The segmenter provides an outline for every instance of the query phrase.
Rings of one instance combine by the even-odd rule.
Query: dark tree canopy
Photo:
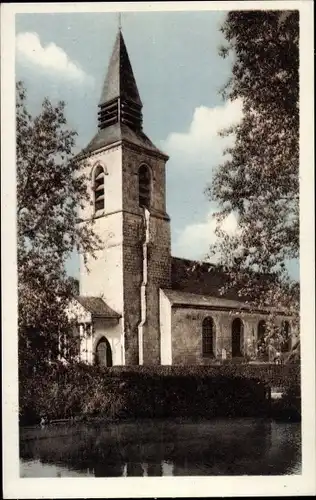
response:
[[[99,244],[91,226],[80,227],[76,224],[77,216],[77,207],[87,199],[86,180],[81,173],[81,165],[74,160],[73,151],[76,132],[68,129],[65,116],[65,104],[61,102],[54,106],[48,99],[44,100],[39,115],[34,117],[30,115],[27,109],[26,90],[20,81],[17,85],[16,106],[16,139],[18,246],[19,340],[20,362],[33,359],[34,363],[47,359],[48,355],[56,354],[58,347],[58,339],[69,331],[69,325],[65,312],[65,306],[73,290],[73,283],[68,277],[65,270],[65,262],[74,248],[92,254]]]
[[[220,53],[223,57],[232,56],[232,71],[230,79],[222,90],[223,97],[230,100],[241,99],[243,106],[243,117],[240,123],[222,132],[222,136],[232,134],[235,139],[233,146],[227,149],[225,161],[217,168],[207,193],[211,200],[218,203],[219,209],[216,215],[218,242],[210,249],[221,256],[221,262],[231,270],[233,282],[244,278],[245,289],[250,287],[251,272],[273,274],[275,286],[270,286],[266,289],[257,283],[257,298],[278,305],[292,308],[294,295],[297,299],[297,284],[291,283],[286,270],[286,260],[299,258],[299,13],[295,11],[234,11],[228,13],[221,29],[227,44],[221,48]],[[232,212],[238,219],[238,232],[234,235],[228,235],[221,227],[221,222]],[[254,286],[251,293],[256,296]]]

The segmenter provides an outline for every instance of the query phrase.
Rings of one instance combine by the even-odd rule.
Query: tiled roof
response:
[[[247,300],[247,297],[240,298],[238,295],[238,291],[236,288],[230,287],[224,295],[221,294],[220,289],[229,282],[229,275],[217,266],[207,263],[196,263],[190,260],[172,257],[171,273],[172,289],[190,293],[228,299],[238,301],[242,301]]]
[[[164,293],[170,301],[173,306],[189,306],[202,308],[203,307],[207,308],[212,307],[218,309],[225,308],[233,309],[241,307],[241,302],[236,300],[230,300],[226,298],[221,297],[221,298],[212,296],[205,294],[205,295],[187,292],[178,290],[170,289],[163,289]],[[244,304],[243,305],[246,309],[250,309],[252,306]]]
[[[221,267],[210,263],[202,262],[197,262],[186,259],[172,257],[171,270],[171,287],[172,291],[176,291],[208,297],[223,299],[227,301],[233,301],[245,304],[253,301],[254,297],[239,293],[242,287],[234,286],[229,285],[230,279],[230,275]],[[257,274],[253,273],[253,281],[261,285],[268,286],[276,278],[271,274]],[[250,280],[249,276],[245,275],[245,279]],[[224,294],[222,289],[225,286]]]
[[[76,296],[75,299],[88,311],[95,317],[106,318],[113,318],[118,319],[122,316],[107,305],[102,298],[98,297],[88,296]]]

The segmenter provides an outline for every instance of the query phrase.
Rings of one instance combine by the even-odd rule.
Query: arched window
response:
[[[232,357],[241,357],[243,352],[243,343],[244,339],[243,330],[243,323],[240,318],[235,318],[232,323],[232,328],[231,332],[232,336]]]
[[[95,212],[100,211],[98,210],[103,210],[105,206],[105,173],[104,168],[100,165],[99,165],[95,168],[94,175],[94,204]]]
[[[95,363],[100,366],[106,366],[111,367],[112,365],[112,352],[110,344],[108,340],[104,337],[98,342],[96,349],[95,356]]]
[[[290,324],[288,321],[284,321],[282,322],[281,333],[282,337],[281,350],[282,352],[286,352],[290,351],[291,346],[290,329]]]
[[[145,165],[141,165],[138,172],[139,190],[139,206],[148,208],[150,207],[151,189],[151,176],[150,169]]]
[[[213,357],[214,355],[214,348],[215,332],[215,328],[213,319],[211,317],[207,317],[203,320],[202,327],[202,353],[203,357]]]
[[[258,324],[257,331],[257,339],[258,357],[264,360],[267,356],[266,341],[265,337],[266,335],[266,323],[264,320],[260,320]]]

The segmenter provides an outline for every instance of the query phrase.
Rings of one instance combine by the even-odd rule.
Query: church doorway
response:
[[[113,365],[112,358],[112,352],[110,344],[108,340],[104,337],[98,342],[96,349],[95,360],[95,361],[97,365],[110,367]]]
[[[240,318],[235,318],[232,323],[232,357],[241,357],[242,355],[243,333],[243,324]]]

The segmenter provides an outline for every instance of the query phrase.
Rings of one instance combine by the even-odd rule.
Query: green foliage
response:
[[[216,213],[218,242],[211,247],[211,254],[220,255],[221,263],[231,275],[231,286],[239,285],[241,297],[251,296],[255,305],[272,305],[270,324],[273,330],[273,315],[281,309],[294,319],[297,334],[299,325],[299,286],[289,278],[285,264],[288,259],[297,259],[299,255],[299,13],[295,11],[265,11],[230,11],[221,29],[227,42],[220,52],[223,57],[232,56],[232,74],[222,91],[223,97],[230,100],[241,99],[243,106],[243,117],[240,123],[221,133],[225,135],[232,135],[235,140],[233,146],[227,149],[227,159],[218,166],[207,192],[211,200],[218,203],[220,210]],[[234,214],[238,221],[238,231],[232,235],[224,231],[222,223],[229,214]]]
[[[27,421],[38,420],[43,415],[50,419],[68,418],[79,415],[83,417],[88,416],[93,417],[101,414],[107,417],[115,415],[115,411],[119,409],[120,399],[117,393],[118,385],[104,370],[78,363],[70,364],[66,366],[61,363],[55,363],[47,366],[41,372],[24,378],[23,383],[20,387],[20,415],[22,419]]]
[[[73,283],[68,278],[65,271],[65,262],[74,248],[92,254],[100,243],[93,231],[92,225],[80,226],[76,224],[77,216],[76,210],[87,198],[86,179],[81,172],[82,166],[75,160],[72,152],[76,133],[68,129],[65,116],[65,104],[61,102],[54,106],[48,99],[44,99],[40,113],[34,117],[27,111],[27,95],[23,84],[19,81],[16,91],[16,146],[18,234],[19,354],[20,369],[31,371],[50,357],[54,358],[57,354],[59,337],[68,335],[70,325],[65,314],[65,306],[73,289]]]
[[[169,366],[116,366],[109,369],[109,373],[117,375],[123,378],[138,377],[150,377],[154,376],[159,377],[196,377],[197,379],[211,377],[216,377],[239,378],[259,380],[265,383],[271,383],[282,387],[300,385],[300,368],[299,364],[280,365],[263,363],[255,363],[251,364],[247,363],[237,364],[228,360],[226,364],[210,365],[206,366],[198,365],[183,366],[179,365]]]
[[[189,367],[121,367],[105,368],[80,364],[65,365],[58,363],[46,368],[44,372],[25,378],[20,390],[20,417],[22,423],[38,422],[43,414],[49,419],[68,418],[73,417],[81,419],[99,418],[104,419],[199,416],[203,417],[237,415],[242,416],[261,415],[267,408],[265,384],[273,382],[275,386],[299,386],[299,367],[236,365],[225,365],[214,367],[193,366]]]
[[[282,420],[301,421],[301,393],[299,384],[295,384],[286,388],[285,392],[280,399],[278,399],[272,402],[271,411],[271,416],[278,420]]]

